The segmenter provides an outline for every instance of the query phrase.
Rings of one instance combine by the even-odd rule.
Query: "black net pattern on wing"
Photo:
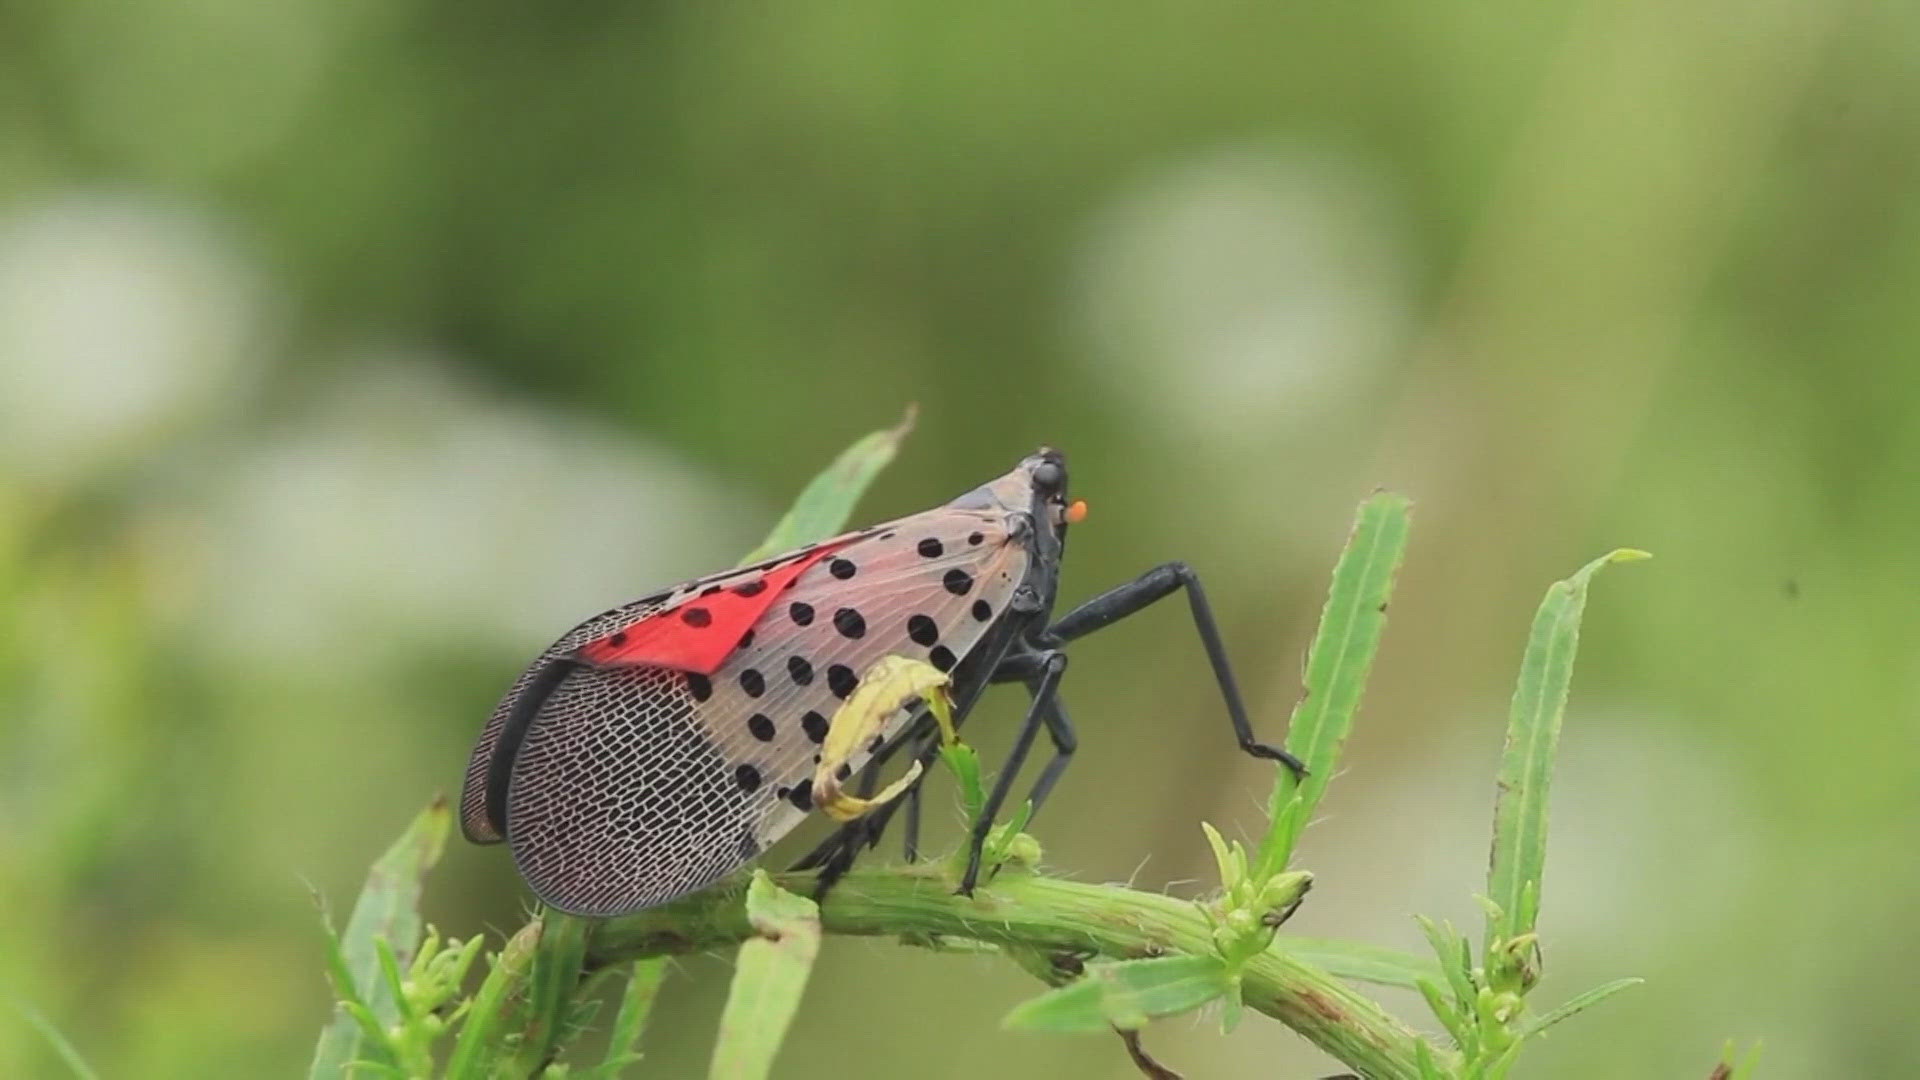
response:
[[[504,723],[516,700],[538,673],[548,658],[561,657],[587,643],[664,608],[676,594],[668,593],[648,597],[608,610],[581,623],[544,650],[541,658],[527,668],[515,681],[491,714],[471,755],[463,783],[459,820],[465,837],[472,842],[483,844],[499,843],[504,838],[487,817],[485,798],[490,766]]]
[[[694,721],[695,703],[685,675],[661,667],[576,670],[551,693],[532,723],[515,761],[507,799],[507,834],[519,870],[543,901],[582,916],[609,916],[659,904],[718,880],[760,853],[746,814],[748,802],[731,766]]]

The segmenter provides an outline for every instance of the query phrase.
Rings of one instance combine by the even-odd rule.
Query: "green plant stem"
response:
[[[587,944],[596,927],[596,923],[545,907],[540,918],[541,930],[534,947],[520,1038],[509,1067],[509,1076],[534,1076],[563,1049],[573,1030],[573,1013],[582,976]]]
[[[898,937],[915,944],[932,944],[950,936],[1046,952],[1090,953],[1124,959],[1179,953],[1207,955],[1211,948],[1207,921],[1193,903],[1169,896],[1032,875],[1005,874],[971,898],[955,895],[949,881],[938,872],[904,869],[850,872],[820,906],[822,927],[829,934]],[[1418,1078],[1417,1035],[1338,979],[1286,953],[1284,939],[1249,962],[1243,974],[1245,1004],[1282,1022],[1345,1064],[1375,1078]],[[745,881],[721,885],[693,897],[603,924],[591,939],[589,965],[595,966],[648,956],[697,952],[733,945],[754,935],[744,908]],[[811,885],[811,874],[775,875],[782,888],[805,893]],[[1435,1061],[1451,1062],[1453,1053],[1428,1047]]]
[[[524,993],[540,931],[540,923],[532,922],[525,925],[507,941],[475,997],[445,1072],[446,1080],[478,1080],[489,1075],[489,1062],[502,1055],[507,1012],[514,997]]]

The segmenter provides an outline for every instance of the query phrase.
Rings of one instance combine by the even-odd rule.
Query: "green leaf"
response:
[[[394,1003],[400,1019],[403,1023],[413,1019],[412,1010],[405,998],[404,979],[400,971],[398,960],[390,944],[383,938],[376,937],[373,942],[382,977],[390,998]]]
[[[964,818],[970,829],[984,810],[986,794],[983,786],[978,755],[968,744],[956,742],[942,747],[940,752],[943,762],[953,775],[960,794]],[[952,860],[956,875],[966,866],[967,853],[964,846],[955,852]]]
[[[1416,988],[1425,1000],[1433,1014],[1454,1041],[1463,1050],[1472,1048],[1473,1043],[1473,1031],[1471,1025],[1448,1000],[1437,984],[1429,980],[1421,979],[1416,982]]]
[[[1222,889],[1230,893],[1240,884],[1239,869],[1228,843],[1215,827],[1205,821],[1201,821],[1201,827],[1215,858]]]
[[[1281,767],[1270,803],[1270,829],[1251,878],[1259,882],[1285,868],[1297,841],[1335,771],[1341,746],[1350,729],[1385,622],[1385,613],[1410,529],[1410,502],[1403,496],[1379,491],[1360,506],[1350,538],[1336,566],[1320,624],[1308,654],[1304,696],[1292,712],[1286,747],[1307,766],[1309,776],[1297,784],[1289,771]]]
[[[1535,616],[1513,698],[1498,782],[1487,896],[1500,910],[1486,921],[1486,948],[1490,951],[1497,940],[1511,939],[1533,931],[1544,864],[1550,777],[1577,649],[1578,633],[1591,577],[1610,563],[1650,558],[1646,553],[1622,548],[1589,563],[1571,577],[1550,586]]]
[[[640,1060],[639,1041],[667,969],[667,957],[660,956],[636,961],[631,964],[627,986],[622,998],[610,1036],[607,1055],[602,1064],[587,1075],[615,1080],[622,1066]]]
[[[1449,923],[1437,923],[1423,916],[1415,917],[1435,953],[1448,987],[1453,995],[1454,1006],[1462,1016],[1473,1016],[1479,989],[1474,985],[1470,952],[1466,942]]]
[[[1745,1055],[1736,1060],[1737,1047],[1730,1038],[1724,1045],[1721,1060],[1710,1075],[1709,1080],[1752,1080],[1763,1047],[1761,1043],[1756,1042]]]
[[[744,558],[743,563],[753,563],[791,549],[838,533],[875,477],[895,456],[899,446],[915,425],[916,409],[910,405],[898,425],[869,434],[848,447],[828,468],[813,479],[759,547]]]
[[[733,982],[723,1014],[710,1075],[715,1080],[757,1080],[769,1076],[779,1047],[798,1007],[818,949],[821,935],[817,906],[811,900],[779,889],[763,870],[754,870],[745,901],[749,920],[759,935],[744,942],[739,949]]]
[[[1534,1036],[1613,995],[1625,989],[1643,983],[1645,979],[1629,977],[1611,981],[1578,995],[1557,1007],[1537,1017],[1531,1019],[1521,1027],[1519,1034],[1523,1038]]]
[[[1011,1030],[1057,1033],[1082,1033],[1142,1027],[1149,1019],[1186,1013],[1221,997],[1234,989],[1226,964],[1219,957],[1185,955],[1090,965],[1081,979],[1022,1003],[1007,1015],[1002,1026]]]
[[[334,967],[337,996],[343,1001],[358,1001],[377,1024],[390,1027],[400,1019],[400,1005],[394,989],[384,977],[377,941],[384,941],[397,959],[410,960],[422,933],[418,907],[424,875],[439,860],[453,817],[444,799],[439,799],[418,815],[396,843],[374,863],[338,943]],[[348,1065],[372,1052],[377,1062],[386,1054],[385,1047],[368,1047],[364,1028],[343,1005],[336,1005],[333,1019],[321,1035],[308,1075],[333,1080],[346,1075]]]
[[[1439,965],[1431,959],[1401,950],[1344,940],[1286,937],[1281,940],[1288,955],[1308,962],[1338,977],[1371,984],[1416,989],[1419,981],[1423,979],[1437,983],[1444,978]]]
[[[72,1044],[49,1019],[24,1001],[13,1000],[12,1004],[21,1017],[48,1043],[72,1075],[80,1080],[98,1080],[98,1076]]]

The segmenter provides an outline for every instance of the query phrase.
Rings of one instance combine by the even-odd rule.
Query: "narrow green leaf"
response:
[[[620,1066],[639,1059],[638,1045],[667,969],[667,957],[660,956],[633,962],[610,1037],[607,1056],[595,1074],[610,1078],[617,1077]]]
[[[384,984],[402,1022],[412,1020],[412,1011],[405,998],[404,981],[397,958],[390,944],[383,938],[376,938],[373,943]]]
[[[349,1003],[365,1007],[365,1002],[356,986],[345,956],[339,936],[330,925],[324,925],[327,948],[328,974],[335,988],[336,998],[343,1003]]]
[[[61,1061],[77,1080],[98,1080],[98,1076],[72,1044],[49,1019],[24,1001],[13,1000],[12,1004],[29,1026],[33,1028],[52,1048]]]
[[[1344,940],[1286,937],[1280,940],[1287,954],[1312,964],[1338,977],[1371,984],[1415,989],[1421,979],[1437,982],[1444,978],[1439,965],[1431,959],[1401,950]]]
[[[1575,996],[1559,1006],[1526,1022],[1521,1028],[1519,1034],[1522,1039],[1539,1034],[1553,1026],[1621,991],[1644,982],[1641,978],[1629,977],[1614,980]]]
[[[742,560],[748,564],[838,533],[875,477],[895,456],[899,446],[915,425],[916,409],[910,405],[898,425],[871,433],[851,445],[828,468],[813,479],[759,547]]]
[[[1510,939],[1533,931],[1544,865],[1550,778],[1577,648],[1578,632],[1591,578],[1605,565],[1651,557],[1644,552],[1621,548],[1595,560],[1567,579],[1550,586],[1535,616],[1511,705],[1506,741],[1498,781],[1487,895],[1501,913],[1487,920],[1487,949],[1498,939]]]
[[[1721,1060],[1710,1074],[1709,1080],[1752,1080],[1764,1045],[1756,1041],[1747,1053],[1736,1060],[1737,1049],[1733,1040],[1729,1039],[1724,1044]]]
[[[1447,984],[1453,996],[1455,1006],[1464,1017],[1473,1013],[1477,992],[1472,980],[1470,955],[1465,942],[1449,923],[1439,924],[1423,916],[1416,916],[1416,920],[1434,950]]]
[[[1216,864],[1222,889],[1230,892],[1239,882],[1235,875],[1235,865],[1227,842],[1214,826],[1202,820],[1201,827],[1216,860]]]
[[[970,746],[963,742],[942,747],[940,752],[945,765],[953,775],[960,794],[965,819],[970,827],[984,811],[985,795],[978,755]],[[964,853],[959,853],[956,859],[957,864],[964,865]]]
[[[1030,821],[1033,810],[1031,802],[1023,802],[1013,812],[1009,818],[995,827],[989,835],[987,845],[993,866],[1005,862],[1015,847],[1015,842]]]
[[[1227,976],[1227,989],[1217,997],[1222,1002],[1221,1021],[1222,1034],[1232,1034],[1246,1014],[1243,985],[1240,974],[1230,970]]]
[[[398,1021],[401,1009],[395,991],[383,977],[376,941],[386,941],[396,959],[409,962],[422,934],[418,906],[424,875],[439,860],[453,817],[444,799],[438,799],[417,816],[395,844],[373,865],[339,941],[335,980],[348,979],[348,985],[336,985],[336,995],[344,1001],[361,1001],[372,1018],[384,1027]],[[363,1028],[344,1007],[336,1006],[334,1017],[320,1037],[310,1069],[310,1078],[332,1080],[344,1075],[348,1064],[368,1055]],[[372,1052],[385,1054],[384,1047]]]
[[[362,1004],[356,1001],[341,1002],[341,1006],[360,1029],[365,1039],[364,1046],[368,1049],[377,1049],[381,1051],[381,1058],[357,1059],[375,1064],[389,1064],[394,1056],[390,1038],[378,1019]]]
[[[1425,1039],[1417,1039],[1414,1043],[1417,1067],[1419,1071],[1420,1080],[1447,1080],[1435,1059],[1431,1047]]]
[[[1216,956],[1174,956],[1090,965],[1082,978],[1022,1003],[1005,1016],[1003,1027],[1012,1030],[1057,1033],[1082,1033],[1137,1028],[1154,1018],[1176,1015],[1197,1009],[1234,990],[1226,964]]]
[[[1308,654],[1304,694],[1291,716],[1286,746],[1306,764],[1310,774],[1297,786],[1290,772],[1281,767],[1270,803],[1270,829],[1252,876],[1257,882],[1285,869],[1293,848],[1335,771],[1341,746],[1350,729],[1385,622],[1386,609],[1410,530],[1410,503],[1404,496],[1380,491],[1361,504],[1351,535],[1336,566],[1320,624]]]
[[[710,1076],[715,1080],[757,1080],[769,1076],[783,1038],[798,1007],[817,952],[821,934],[817,907],[811,900],[780,890],[762,870],[756,870],[749,885],[746,904],[748,918],[759,935],[741,944],[729,997],[722,1015]]]
[[[1438,985],[1428,979],[1419,979],[1414,986],[1425,1000],[1433,1014],[1459,1047],[1465,1049],[1471,1046],[1471,1027],[1463,1019],[1454,1004],[1450,1003]]]

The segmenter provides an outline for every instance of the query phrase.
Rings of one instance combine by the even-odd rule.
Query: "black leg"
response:
[[[905,819],[903,827],[903,860],[910,863],[918,861],[922,814],[922,801],[923,781],[915,783],[903,796]],[[940,737],[937,727],[923,722],[923,729],[913,737],[915,742],[914,760],[921,762],[923,769],[940,750]]]
[[[1184,563],[1174,561],[1149,570],[1133,581],[1114,588],[1086,602],[1059,618],[1044,635],[1049,645],[1064,644],[1135,613],[1181,588],[1186,589],[1194,625],[1210,662],[1241,750],[1253,756],[1283,763],[1299,777],[1306,773],[1303,763],[1283,749],[1256,740],[1202,586],[1194,572]]]
[[[1066,711],[1064,700],[1056,690],[1050,699],[1044,718],[1055,752],[1029,793],[1028,800],[1036,814],[1078,748],[1078,740]],[[1050,653],[1030,650],[1007,655],[993,672],[990,681],[995,683],[1018,680],[1025,683],[1031,696],[1038,699],[1041,681]]]
[[[1032,685],[1033,699],[1011,751],[977,820],[973,823],[969,838],[968,862],[957,892],[971,896],[980,876],[984,844],[1042,725],[1048,723],[1060,678],[1067,665],[1065,653],[1051,652],[1040,657],[1041,672]]]
[[[903,846],[903,860],[909,864],[917,862],[919,853],[919,839],[921,824],[921,784],[915,783],[904,796],[906,801]]]
[[[866,767],[861,770],[855,790],[856,797],[865,800],[871,799],[877,787],[880,766],[884,764],[883,755],[877,753]]]
[[[1061,699],[1056,691],[1044,716],[1045,721],[1055,752],[1031,790],[1027,799],[1036,815],[1060,776],[1065,771],[1078,747],[1077,738]],[[1033,687],[1034,695],[1038,696],[1037,682]]]

